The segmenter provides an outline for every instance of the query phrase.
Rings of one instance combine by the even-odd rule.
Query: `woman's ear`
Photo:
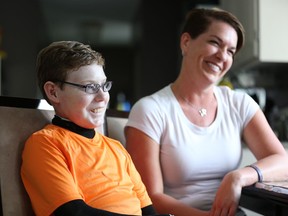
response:
[[[51,103],[57,103],[59,102],[59,98],[57,97],[58,95],[59,86],[57,86],[54,82],[48,81],[44,84],[44,90],[46,94],[46,95]]]
[[[191,39],[190,35],[186,32],[181,35],[180,46],[182,54],[182,56],[185,56],[186,54],[187,48],[188,50],[189,43]]]

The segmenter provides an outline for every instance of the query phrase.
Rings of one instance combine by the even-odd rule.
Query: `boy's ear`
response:
[[[57,92],[59,88],[59,86],[58,86],[54,83],[50,81],[47,81],[44,85],[44,90],[50,102],[54,103],[58,103],[59,99],[57,96]]]

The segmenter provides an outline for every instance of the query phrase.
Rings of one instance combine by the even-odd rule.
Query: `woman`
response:
[[[125,131],[128,150],[147,188],[148,192],[157,211],[161,213],[169,212],[177,216],[194,215],[235,215],[238,210],[238,205],[242,187],[251,185],[258,181],[287,180],[288,172],[288,160],[286,152],[268,124],[263,113],[256,102],[246,94],[233,91],[227,87],[220,87],[216,85],[227,72],[231,68],[235,54],[241,49],[244,41],[244,30],[237,18],[225,11],[213,9],[194,9],[188,15],[181,35],[180,44],[183,58],[180,72],[178,77],[175,81],[159,91],[138,101],[132,108]],[[257,163],[244,168],[240,168],[242,140],[257,158]]]

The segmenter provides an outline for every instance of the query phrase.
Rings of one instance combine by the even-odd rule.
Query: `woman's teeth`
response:
[[[220,71],[220,67],[214,64],[210,63],[208,63],[208,64],[213,71],[218,72]]]

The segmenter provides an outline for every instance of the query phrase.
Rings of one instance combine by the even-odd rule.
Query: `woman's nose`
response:
[[[228,56],[228,54],[226,50],[224,49],[219,49],[217,53],[217,56],[220,60],[225,61],[227,60]]]

